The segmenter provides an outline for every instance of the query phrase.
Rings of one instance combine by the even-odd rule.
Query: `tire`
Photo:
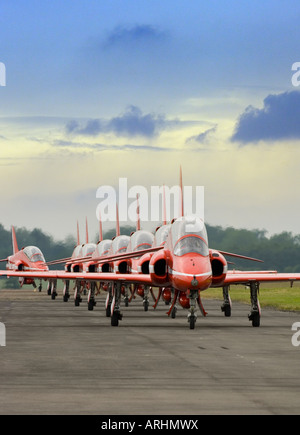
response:
[[[252,326],[255,327],[259,327],[260,325],[260,315],[259,313],[255,313],[253,316],[252,321]]]
[[[118,326],[119,324],[119,316],[117,312],[114,312],[111,317],[111,326]]]
[[[224,308],[224,313],[225,317],[231,317],[231,307],[230,305],[226,305]]]
[[[191,330],[195,329],[195,323],[196,319],[194,315],[191,315],[189,319],[190,327]]]

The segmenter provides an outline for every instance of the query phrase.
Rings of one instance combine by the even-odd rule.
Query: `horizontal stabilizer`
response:
[[[263,260],[257,259],[255,258],[242,255],[231,253],[219,250],[216,250],[223,255],[228,256],[239,258],[252,261],[260,262],[264,262]]]

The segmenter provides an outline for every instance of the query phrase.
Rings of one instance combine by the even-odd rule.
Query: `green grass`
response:
[[[268,283],[260,285],[259,299],[261,307],[272,307],[281,310],[296,311],[300,311],[300,283],[294,283],[292,289],[288,284],[280,283],[272,284]],[[230,287],[230,294],[231,300],[250,304],[250,289],[240,285],[236,286],[235,285]],[[223,299],[222,288],[217,288],[215,289],[209,289],[202,293],[201,295],[203,299],[207,298],[214,299]]]

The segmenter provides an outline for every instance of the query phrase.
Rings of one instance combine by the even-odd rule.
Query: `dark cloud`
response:
[[[164,122],[164,118],[161,116],[157,116],[150,114],[143,115],[141,110],[135,106],[130,106],[126,112],[122,115],[118,117],[112,118],[108,125],[108,129],[118,135],[133,136],[137,136],[139,135],[148,137],[152,137],[156,134],[157,130],[163,126]]]
[[[141,136],[150,138],[155,136],[160,129],[165,125],[165,120],[162,115],[146,114],[144,115],[138,107],[130,105],[124,113],[107,121],[99,119],[93,119],[89,120],[82,126],[77,120],[72,120],[67,123],[65,127],[67,133],[78,135],[96,136],[102,133],[113,133],[118,136],[132,137]]]
[[[140,42],[144,44],[148,42],[162,41],[166,36],[166,34],[155,27],[151,25],[136,25],[129,27],[119,26],[114,29],[107,37],[104,43],[104,48],[116,47],[116,46],[140,43]]]
[[[247,107],[245,111],[240,117],[236,125],[234,134],[231,138],[232,141],[236,141],[244,143],[261,141],[259,140],[273,141],[285,139],[300,139],[300,92],[296,91],[292,91],[274,95],[269,95],[264,100],[264,105],[262,109],[258,109],[251,106]]]

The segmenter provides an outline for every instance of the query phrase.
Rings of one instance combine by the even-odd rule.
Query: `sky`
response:
[[[118,192],[119,178],[127,178],[128,187],[144,186],[150,194],[151,186],[176,186],[179,181],[179,168],[182,167],[184,186],[204,186],[205,221],[211,225],[266,230],[269,235],[285,231],[300,234],[300,91],[292,65],[300,60],[300,3],[292,0],[236,1],[122,0],[0,0],[0,67],[0,103],[0,149],[1,223],[8,229],[13,225],[30,229],[37,227],[59,239],[76,232],[77,219],[83,239],[85,220],[87,216],[91,235],[98,232],[96,212],[100,199],[96,197],[99,186],[111,186]],[[157,222],[143,222],[142,226],[148,229],[157,227]],[[114,222],[103,222],[103,229],[113,228]]]

